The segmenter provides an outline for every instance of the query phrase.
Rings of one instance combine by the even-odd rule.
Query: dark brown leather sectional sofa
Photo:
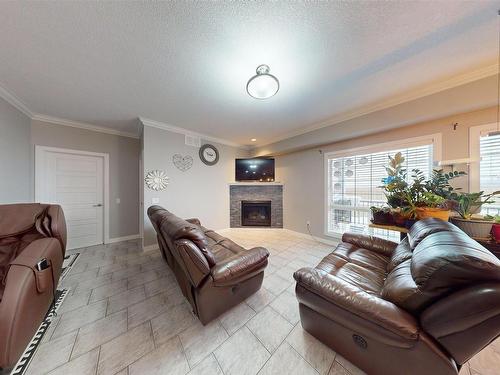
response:
[[[311,334],[369,374],[457,374],[461,365],[500,335],[500,261],[488,251],[451,224],[435,219],[426,219],[415,224],[404,241],[399,244],[369,236],[344,234],[341,244],[315,267],[299,269],[294,275],[302,325]]]
[[[229,239],[201,226],[198,219],[183,220],[159,206],[150,206],[148,210],[148,215],[156,231],[159,245],[164,258],[172,270],[184,295],[192,306],[194,312],[203,324],[206,324],[224,312],[241,302],[260,289],[264,275],[264,270],[267,265],[269,253],[265,248],[259,247],[246,250]]]
[[[54,297],[54,293],[58,283],[62,267],[66,244],[66,226],[63,212],[60,206],[39,204],[13,204],[11,205],[0,205],[0,368],[8,369],[14,365],[21,355],[41,323],[47,312]],[[47,258],[49,267],[42,271],[36,270],[36,265],[42,258]]]

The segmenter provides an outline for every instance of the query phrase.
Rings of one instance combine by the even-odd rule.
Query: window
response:
[[[327,187],[327,223],[326,234],[335,236],[347,231],[361,233],[365,232],[393,239],[399,239],[399,233],[394,232],[368,228],[371,217],[370,206],[383,206],[386,202],[386,198],[382,188],[382,179],[387,176],[385,168],[388,163],[388,158],[398,152],[402,152],[405,158],[405,167],[409,171],[407,179],[411,179],[411,169],[421,169],[427,177],[433,169],[433,139],[427,139],[404,144],[390,144],[338,154],[332,153],[325,156]]]
[[[488,136],[488,133],[496,130],[496,124],[494,125],[488,125],[480,127],[471,128],[471,158],[479,162],[471,164],[471,179],[470,183],[471,191],[483,191],[489,193],[500,190],[500,135],[496,135]],[[495,204],[483,205],[481,214],[500,215],[500,202],[497,197]]]

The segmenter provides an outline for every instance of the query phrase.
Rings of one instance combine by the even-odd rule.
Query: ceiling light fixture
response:
[[[275,95],[278,91],[280,86],[277,78],[269,73],[270,69],[268,65],[262,64],[257,67],[256,72],[257,74],[249,79],[246,87],[248,94],[254,98],[259,99],[266,99],[271,97]]]
[[[252,142],[256,142],[258,140],[256,138],[252,138],[251,140]]]

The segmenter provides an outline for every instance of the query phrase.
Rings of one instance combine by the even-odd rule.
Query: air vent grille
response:
[[[196,136],[186,134],[185,137],[185,144],[189,146],[196,147],[201,147],[201,138]]]

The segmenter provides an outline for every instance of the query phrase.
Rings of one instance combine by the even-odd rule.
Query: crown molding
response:
[[[192,131],[183,128],[149,119],[139,117],[139,121],[145,126],[155,127],[156,128],[180,134],[193,136],[202,138],[204,140],[226,145],[234,147],[243,148],[247,149],[247,146],[242,145],[228,140],[211,136],[205,134]]]
[[[469,83],[498,74],[498,64],[492,64],[466,73],[455,76],[451,78],[434,83],[424,87],[420,88],[368,105],[357,108],[332,117],[327,120],[283,134],[274,138],[266,143],[261,145],[257,145],[257,149],[286,139],[301,135],[330,126],[359,117],[375,112],[386,109],[408,102],[415,100]]]
[[[0,85],[0,97],[2,98],[10,104],[30,118],[32,118],[33,114],[29,109],[24,103],[23,101],[22,101],[14,95],[9,92],[4,88]]]
[[[35,114],[30,117],[34,120],[60,125],[88,130],[98,132],[114,135],[122,136],[137,139],[141,137],[136,133],[126,132],[108,128],[86,123],[69,120],[40,114]]]

